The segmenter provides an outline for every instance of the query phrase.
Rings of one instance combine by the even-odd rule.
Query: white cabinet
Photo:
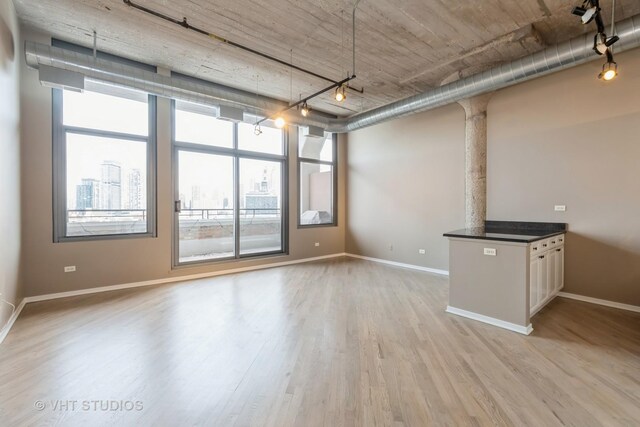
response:
[[[565,235],[561,235],[555,237],[530,244],[530,276],[529,274],[530,317],[534,314],[555,297],[564,285],[564,249]]]

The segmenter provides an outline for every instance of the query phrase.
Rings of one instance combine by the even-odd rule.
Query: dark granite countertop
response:
[[[445,237],[452,237],[474,239],[499,241],[529,243],[565,233],[567,229],[567,225],[563,223],[516,222],[514,221],[486,221],[484,227],[462,229],[449,232],[444,234]]]

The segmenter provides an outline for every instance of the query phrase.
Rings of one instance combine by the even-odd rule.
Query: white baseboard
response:
[[[527,335],[531,334],[533,328],[531,324],[526,327],[487,316],[449,306],[447,306],[446,312],[467,318],[485,323],[522,334]]]
[[[382,259],[359,255],[348,253],[344,254],[349,257],[366,260],[374,262],[379,263],[405,268],[436,274],[440,275],[449,276],[449,271],[432,268],[403,263],[392,261]]]
[[[23,298],[5,325],[0,331],[0,344],[3,342],[19,315],[26,303],[26,299]]]
[[[564,292],[559,292],[558,296],[565,298],[586,302],[600,305],[640,313],[640,306],[637,306],[611,301],[590,297],[575,294]]]
[[[250,271],[260,270],[321,260],[345,256],[345,253],[338,253],[328,255],[302,259],[279,262],[229,269],[217,271],[187,275],[137,282],[122,284],[105,286],[93,288],[34,296],[25,298],[27,303],[84,295],[126,289],[149,286],[193,280]]]

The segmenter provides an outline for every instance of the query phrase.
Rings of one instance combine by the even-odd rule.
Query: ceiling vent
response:
[[[324,138],[324,129],[320,127],[313,126],[310,126],[303,128],[303,136],[306,138]]]
[[[85,85],[85,77],[83,74],[58,68],[54,68],[46,65],[40,65],[39,70],[39,78],[42,85],[46,87],[61,89],[71,90],[76,92],[80,92],[84,91]]]
[[[236,123],[244,121],[244,112],[242,109],[221,105],[219,108],[218,118],[222,120],[228,121]]]

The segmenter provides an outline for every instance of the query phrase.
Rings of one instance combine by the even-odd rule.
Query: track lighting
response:
[[[335,96],[336,101],[341,102],[343,102],[346,98],[346,89],[344,85],[342,85],[337,88],[336,87]]]
[[[581,20],[584,25],[588,24],[593,21],[593,20],[598,12],[598,8],[594,7],[592,7],[588,9],[582,15]]]
[[[594,36],[594,45],[593,50],[600,55],[606,54],[609,47],[613,46],[620,39],[617,35],[607,38],[605,33],[599,33]]]
[[[282,129],[286,124],[286,122],[284,118],[280,116],[278,116],[275,120],[275,125],[278,129]]]
[[[304,102],[301,107],[300,112],[303,117],[307,117],[308,116],[310,112],[310,108],[308,106],[306,102]]]
[[[261,128],[259,124],[256,124],[254,127],[254,133],[257,137],[258,136],[262,134],[262,132]]]
[[[608,62],[603,65],[603,67],[602,71],[597,78],[607,81],[613,80],[618,74],[617,67],[617,63],[615,62]]]

